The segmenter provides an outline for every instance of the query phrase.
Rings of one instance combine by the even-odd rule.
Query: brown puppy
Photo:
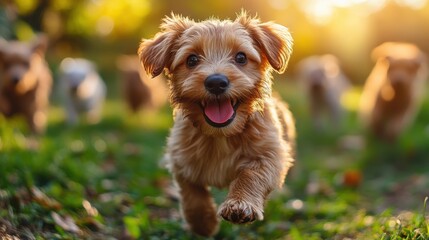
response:
[[[364,122],[374,135],[382,139],[389,141],[394,141],[412,121],[420,105],[424,81],[427,77],[426,57],[417,46],[407,43],[386,42],[373,50],[372,57],[377,62],[365,84],[361,99],[360,108],[360,113]]]
[[[241,224],[263,219],[264,202],[270,192],[282,185],[285,177],[293,161],[293,150],[295,130],[292,116],[286,105],[279,100],[272,97],[272,69],[281,72],[285,71],[292,49],[292,38],[287,28],[271,22],[264,23],[241,12],[235,21],[214,19],[198,22],[175,15],[165,18],[160,32],[152,39],[142,41],[138,52],[144,67],[148,73],[157,76],[165,69],[169,77],[171,100],[174,111],[174,125],[171,130],[165,157],[172,173],[180,189],[182,213],[192,231],[203,236],[209,236],[217,233],[218,223],[218,215],[231,222]],[[229,193],[217,212],[208,186],[229,187]]]
[[[326,53],[325,55],[313,56],[301,60],[297,66],[298,77],[304,88],[309,102],[310,112],[314,127],[320,131],[324,126],[323,122],[325,114],[328,117],[332,127],[337,127],[341,122],[343,114],[343,109],[340,102],[342,94],[349,86],[349,81],[340,68],[339,60],[334,56]]]
[[[117,60],[117,66],[121,73],[123,93],[125,100],[130,110],[135,113],[142,109],[142,108],[155,110],[160,108],[167,102],[168,96],[168,90],[164,79],[161,75],[153,79],[150,78],[142,69],[137,55],[122,55]]]
[[[44,36],[39,36],[29,43],[16,41],[12,41],[8,42],[0,38],[0,68],[1,72],[0,89],[0,112],[7,117],[11,117],[15,115],[20,115],[24,116],[31,130],[35,133],[42,133],[45,128],[47,120],[47,113],[49,102],[49,97],[52,85],[52,80],[51,73],[45,60],[44,56],[47,46],[47,40]]]

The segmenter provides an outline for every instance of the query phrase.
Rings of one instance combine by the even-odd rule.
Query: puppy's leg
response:
[[[318,94],[311,92],[310,93],[310,112],[314,129],[319,130],[323,129],[322,128],[323,122],[323,113],[324,103],[325,99],[324,99]]]
[[[38,110],[29,110],[25,112],[25,118],[30,128],[33,133],[40,134],[44,132],[46,125],[47,121],[47,117],[46,113],[41,110],[37,109]]]
[[[264,170],[264,166],[259,168],[254,168],[244,169],[240,172],[235,180],[231,183],[228,195],[225,201],[221,205],[218,212],[224,219],[233,223],[240,224],[251,222],[257,219],[262,221],[263,217],[263,209],[266,196],[274,189],[276,185],[275,182],[278,182],[279,177],[272,174],[273,172]]]
[[[404,130],[407,124],[406,116],[402,115],[403,116],[397,116],[394,118],[390,119],[390,123],[389,121],[387,125],[386,123],[386,140],[391,141],[391,142],[396,140],[401,134]]]
[[[74,104],[73,104],[71,99],[67,99],[66,102],[66,106],[65,106],[67,114],[67,123],[70,125],[76,125],[78,123],[78,119],[79,117],[76,109],[75,108]]]
[[[93,108],[95,109],[91,109],[89,112],[88,111],[86,116],[88,124],[95,124],[99,122],[100,121],[102,108],[101,104],[98,105]]]
[[[212,197],[209,191],[208,187],[204,186],[197,185],[189,182],[180,177],[176,176],[176,180],[180,188],[181,202],[181,208],[183,215],[191,230],[196,233],[203,236],[210,236],[214,234],[218,231],[218,219],[216,213],[216,207]]]
[[[0,94],[0,113],[6,116],[6,117],[10,115],[10,110],[11,108],[8,100]]]
[[[100,85],[100,89],[98,89],[96,96],[94,96],[96,99],[96,103],[93,107],[86,115],[86,119],[89,124],[94,124],[98,123],[101,119],[102,115],[103,107],[105,99],[106,90],[104,85]]]
[[[332,126],[336,127],[341,126],[344,112],[343,114],[341,103],[339,97],[340,99],[340,96],[333,93],[333,92],[329,92],[327,98],[327,105],[330,116],[330,118],[332,121]]]

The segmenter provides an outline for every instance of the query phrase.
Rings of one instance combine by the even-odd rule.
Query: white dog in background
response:
[[[64,95],[67,114],[67,119],[68,123],[73,124],[77,123],[81,115],[86,115],[86,121],[91,124],[96,123],[100,120],[102,109],[106,94],[107,89],[105,84],[97,72],[94,64],[88,60],[79,58],[65,58],[60,65],[60,77],[62,88]]]
[[[338,59],[334,56],[329,54],[317,56],[311,56],[302,60],[297,66],[297,71],[298,77],[305,90],[309,104],[310,111],[312,122],[316,129],[320,130],[327,127],[323,125],[324,120],[329,121],[331,126],[337,126],[341,123],[344,111],[343,107],[341,105],[341,96],[350,86],[350,82],[341,69]]]

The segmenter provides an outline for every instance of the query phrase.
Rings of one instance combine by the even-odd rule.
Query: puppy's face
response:
[[[162,26],[163,31],[150,40],[143,40],[140,46],[139,55],[146,70],[155,76],[161,73],[164,68],[170,77],[171,100],[174,107],[182,109],[194,126],[200,128],[203,133],[213,135],[229,135],[241,132],[249,116],[256,111],[262,110],[263,99],[271,95],[271,76],[269,71],[273,68],[281,73],[285,70],[291,51],[292,40],[288,31],[285,27],[272,23],[260,23],[257,19],[248,17],[243,13],[234,21],[228,21],[210,20],[198,23],[186,18],[174,16],[170,18],[166,18]]]
[[[418,60],[414,59],[389,59],[389,65],[387,75],[388,73],[388,79],[394,87],[395,86],[405,86],[413,84],[413,80],[415,79],[421,63]]]
[[[305,59],[300,62],[297,66],[297,73],[300,79],[310,88],[322,88],[330,81],[339,75],[340,71],[338,60],[335,56],[328,54],[324,55],[318,56],[312,56]]]
[[[40,37],[30,42],[26,42],[12,41],[8,42],[0,38],[0,68],[2,72],[2,85],[19,93],[23,93],[32,88],[36,81],[37,75],[35,67],[42,56],[43,56],[46,49],[46,43],[44,38]]]
[[[394,42],[386,42],[376,47],[372,52],[372,58],[376,61],[381,61],[382,64],[387,67],[387,81],[394,87],[410,87],[414,82],[419,71],[426,63],[426,57],[416,45],[408,43]]]

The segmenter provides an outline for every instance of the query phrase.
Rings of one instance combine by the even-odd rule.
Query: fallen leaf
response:
[[[82,204],[86,211],[89,216],[94,216],[92,217],[98,216],[98,210],[94,207],[93,207],[89,201],[85,200],[83,200]]]
[[[56,212],[52,212],[51,215],[55,223],[56,224],[66,231],[68,231],[74,233],[80,234],[81,232],[80,228],[78,227],[72,217],[68,216],[62,217],[58,214]]]
[[[349,170],[345,172],[343,176],[343,185],[349,187],[353,187],[353,188],[357,187],[361,184],[362,180],[362,174],[360,171],[356,170]]]
[[[36,187],[32,187],[31,189],[31,193],[32,199],[40,205],[48,209],[58,210],[62,208],[62,205],[57,201],[49,197],[37,188]]]

